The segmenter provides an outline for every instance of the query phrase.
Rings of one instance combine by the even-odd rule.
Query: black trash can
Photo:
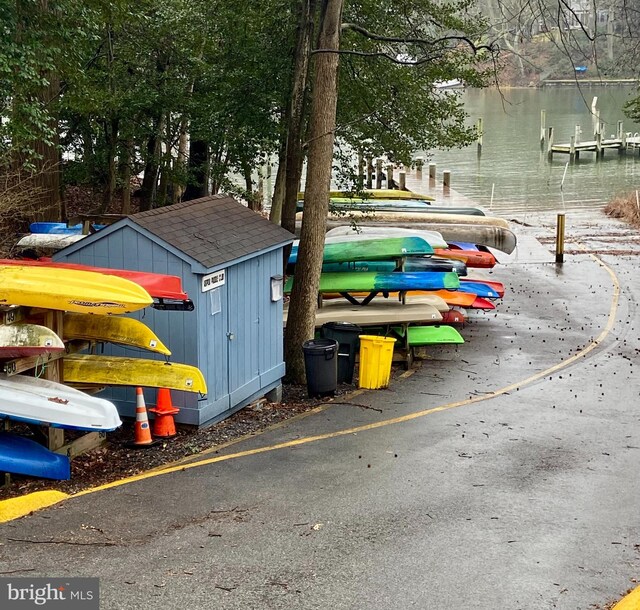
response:
[[[325,323],[321,329],[321,337],[328,339],[335,339],[338,343],[338,368],[337,379],[338,383],[343,383],[352,384],[356,358],[359,348],[359,335],[363,332],[361,327],[355,324],[347,322],[336,321]]]
[[[338,341],[331,339],[318,339],[304,342],[303,347],[307,384],[307,388],[309,397],[318,397],[330,395],[334,395],[337,388],[337,363]]]

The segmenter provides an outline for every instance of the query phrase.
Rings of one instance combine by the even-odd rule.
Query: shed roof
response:
[[[207,268],[226,263],[274,246],[287,243],[294,239],[294,235],[249,209],[228,195],[214,195],[134,214],[128,218],[135,223],[181,251]]]

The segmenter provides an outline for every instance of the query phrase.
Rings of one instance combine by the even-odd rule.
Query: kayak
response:
[[[409,326],[408,328],[400,327],[394,327],[393,330],[399,337],[406,338],[407,345],[411,347],[439,344],[460,344],[464,343],[464,339],[457,330],[449,326],[443,325],[434,325],[432,326]]]
[[[507,221],[499,217],[478,216],[466,214],[438,214],[427,211],[418,213],[398,211],[379,211],[366,212],[355,210],[350,214],[359,220],[367,220],[390,223],[397,222],[406,222],[413,221],[418,223],[439,225],[454,224],[491,226],[509,229],[509,225]],[[335,220],[341,220],[344,224],[344,218],[339,215],[330,214],[328,219]],[[473,242],[480,243],[475,240],[464,240]],[[301,216],[302,212],[296,215]]]
[[[74,354],[64,357],[63,364],[63,374],[64,382],[81,385],[112,386],[133,386],[165,388],[205,394],[207,390],[206,383],[202,374],[198,368],[189,365],[137,358],[99,355]]]
[[[38,234],[74,235],[78,235],[82,234],[83,227],[82,223],[70,226],[62,222],[35,222],[30,224],[30,229],[31,233]],[[95,231],[104,228],[105,225],[92,225],[92,229]]]
[[[407,257],[404,262],[403,270],[408,272],[423,271],[456,272],[460,276],[466,276],[467,272],[466,265],[461,261],[453,259],[447,259],[436,257]],[[396,261],[358,261],[354,262],[328,263],[323,264],[322,272],[343,272],[354,271],[363,272],[367,271],[386,272],[391,272],[397,269]]]
[[[442,249],[436,248],[435,252],[438,256],[463,262],[467,267],[478,268],[493,268],[496,263],[496,259],[491,253],[478,250],[446,249]]]
[[[391,261],[408,256],[425,255],[433,255],[433,249],[422,237],[384,237],[362,240],[324,243],[323,263],[338,263],[356,261],[379,260],[387,260]],[[299,246],[299,240],[293,244],[288,264],[296,264]]]
[[[481,283],[491,287],[498,295],[501,298],[503,298],[505,293],[505,287],[502,282],[490,280],[478,277],[470,277],[466,276],[464,279],[467,284],[472,283]]]
[[[7,432],[0,432],[0,472],[4,472],[56,480],[70,480],[70,461],[67,456],[53,452],[35,441]]]
[[[170,351],[147,325],[136,319],[125,317],[97,317],[86,314],[66,313],[63,318],[64,328],[64,335],[66,339],[76,339],[92,341],[113,343],[143,349],[168,356],[172,355]]]
[[[322,273],[320,279],[319,292],[344,292],[348,293],[358,291],[381,292],[416,290],[458,289],[460,281],[456,273],[450,272],[393,272],[389,273],[379,272],[348,272],[344,273]],[[294,276],[288,279],[284,289],[285,293],[291,292]]]
[[[140,286],[126,279],[93,272],[68,269],[45,268],[17,265],[0,265],[0,304],[8,304],[104,315],[129,313],[149,306],[153,301],[150,295]]]
[[[46,327],[34,324],[23,324],[0,325],[0,359],[17,358],[33,356],[55,352],[63,351],[65,347],[63,342],[54,331]]]
[[[0,419],[6,418],[32,424],[44,424],[59,428],[79,430],[93,430],[110,431],[119,427],[121,423],[116,406],[107,400],[91,396],[78,390],[53,381],[22,375],[8,376],[0,373]]]
[[[61,250],[85,238],[85,235],[70,235],[64,234],[60,235],[32,233],[24,236],[17,241],[17,247],[23,249],[49,250],[54,251]]]
[[[331,229],[326,233],[325,244],[348,240],[348,239],[357,240],[369,239],[373,236],[398,237],[421,237],[426,241],[434,248],[448,248],[448,245],[441,234],[437,231],[407,228],[370,225],[355,226],[351,225],[340,225]]]
[[[359,194],[353,191],[342,190],[330,191],[329,194],[330,198],[339,197],[345,197],[349,198],[354,197],[361,198],[360,196],[370,199],[385,199],[389,198],[398,199],[408,199],[428,201],[436,200],[430,196],[406,190],[392,189],[367,189]],[[304,199],[304,192],[300,192],[297,199]]]
[[[474,294],[478,297],[484,298],[495,299],[500,298],[499,294],[491,287],[485,284],[477,282],[468,283],[462,280],[458,289],[459,292],[464,292]]]
[[[71,263],[56,262],[49,258],[41,258],[37,260],[27,259],[0,259],[0,266],[26,266],[86,271],[122,278],[131,281],[145,289],[154,299],[162,301],[154,303],[154,308],[162,309],[162,304],[165,300],[179,302],[184,302],[184,310],[193,310],[193,303],[188,299],[188,295],[183,291],[181,278],[177,276],[138,271],[114,269]]]

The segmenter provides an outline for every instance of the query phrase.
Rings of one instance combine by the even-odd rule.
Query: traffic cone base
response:
[[[142,388],[136,388],[136,419],[134,427],[134,440],[126,445],[135,448],[144,448],[156,445],[161,441],[154,441],[152,437]]]
[[[154,436],[165,438],[176,436],[176,430],[173,415],[179,412],[178,408],[173,407],[169,388],[159,388],[157,395],[157,406],[148,410],[155,414],[153,429]]]

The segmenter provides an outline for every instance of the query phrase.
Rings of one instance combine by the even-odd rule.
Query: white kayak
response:
[[[349,240],[365,240],[380,237],[419,237],[425,240],[433,248],[448,248],[448,244],[439,232],[430,230],[368,225],[363,225],[356,227],[349,225],[343,225],[332,228],[326,233],[325,244],[332,243],[338,243]]]
[[[118,428],[122,423],[115,405],[107,400],[91,396],[83,392],[56,382],[22,375],[8,376],[0,373],[0,419],[7,419],[35,424],[44,424],[64,429],[110,431]]]
[[[17,247],[23,249],[27,248],[42,249],[57,251],[75,243],[86,237],[86,235],[70,235],[42,234],[35,233],[26,235],[17,242]]]

